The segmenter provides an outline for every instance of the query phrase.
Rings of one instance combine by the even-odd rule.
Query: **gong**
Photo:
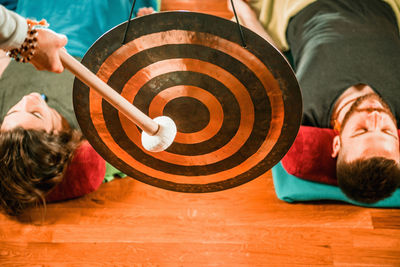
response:
[[[292,145],[299,129],[302,112],[302,100],[298,83],[290,66],[281,53],[265,40],[247,28],[242,28],[246,44],[244,48],[236,23],[216,16],[191,12],[161,12],[133,19],[126,32],[127,22],[117,26],[106,33],[93,44],[83,58],[82,63],[117,92],[149,117],[168,116],[176,123],[177,133],[173,144],[163,152],[149,152],[141,144],[141,130],[114,107],[102,98],[100,94],[77,79],[74,80],[73,97],[74,109],[82,132],[98,153],[108,162],[129,176],[147,184],[173,191],[197,193],[219,191],[240,185],[257,178],[278,163]],[[122,44],[124,33],[126,42]]]

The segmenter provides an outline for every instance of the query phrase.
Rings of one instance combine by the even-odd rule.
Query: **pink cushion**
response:
[[[332,144],[335,133],[333,129],[304,126],[300,126],[299,132],[292,146],[281,162],[285,170],[290,174],[302,179],[333,185],[337,185],[336,172],[336,159],[331,158],[332,150]],[[399,131],[399,137],[400,135],[400,129]]]
[[[66,171],[63,181],[47,196],[46,200],[49,202],[59,201],[79,197],[96,190],[102,183],[105,175],[106,167],[105,161],[93,148],[87,141],[84,141],[76,151]]]

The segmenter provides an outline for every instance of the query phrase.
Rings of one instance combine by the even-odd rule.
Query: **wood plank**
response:
[[[398,209],[389,209],[385,210],[375,210],[371,212],[373,227],[379,229],[379,228],[390,229],[400,229],[400,213]]]
[[[400,230],[384,230],[380,229],[376,230],[367,230],[353,229],[349,234],[351,237],[352,241],[351,245],[347,244],[343,244],[339,246],[333,246],[332,248],[335,267],[336,266],[400,266]]]
[[[379,250],[383,250],[398,251],[400,256],[400,230],[398,229],[394,230],[390,229],[389,230],[385,229],[380,229],[372,231],[366,231],[358,229],[352,231],[353,239],[353,246],[357,248],[363,248]]]
[[[153,241],[162,242],[167,242],[174,239],[177,242],[222,243],[238,243],[245,239],[261,243],[268,242],[272,239],[283,239],[287,236],[301,243],[301,240],[314,238],[314,235],[325,235],[329,238],[338,234],[344,228],[334,229],[316,228],[312,227],[264,226],[249,224],[244,225],[228,224],[222,222],[218,224],[208,223],[197,223],[188,221],[170,222],[162,220],[157,221],[155,218],[151,220],[145,219],[142,221],[138,218],[128,225],[125,217],[122,221],[117,220],[112,224],[95,223],[91,224],[77,224],[67,225],[61,224],[45,226],[10,227],[1,231],[0,238],[1,242],[55,242],[59,243],[78,242],[109,242],[118,240],[118,242],[149,242]],[[137,222],[136,226],[133,222]]]
[[[267,266],[273,264],[278,264],[295,266],[332,265],[332,260],[329,248],[323,247],[310,249],[304,248],[299,250],[292,246],[282,246],[277,250],[273,250],[268,246],[264,246],[253,244],[213,244],[185,243],[164,243],[152,242],[150,243],[77,243],[70,244],[24,243],[12,243],[0,244],[0,253],[3,264],[52,264],[61,260],[65,263],[95,265],[100,262],[117,265],[136,264],[145,264],[159,266],[202,266],[206,265],[221,266]]]
[[[364,249],[348,247],[342,247],[333,249],[334,261],[334,266],[374,266],[378,267],[389,266],[400,266],[400,258],[398,250],[388,250]]]

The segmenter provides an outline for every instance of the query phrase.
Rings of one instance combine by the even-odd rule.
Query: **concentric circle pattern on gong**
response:
[[[151,153],[141,146],[141,130],[104,100],[100,95],[76,79],[74,86],[74,109],[83,132],[93,146],[108,162],[135,179],[165,189],[184,192],[209,192],[223,190],[237,186],[256,178],[267,171],[281,159],[291,146],[299,128],[302,108],[300,90],[291,68],[281,54],[267,42],[250,30],[244,29],[247,47],[242,47],[236,23],[210,15],[188,12],[165,12],[137,18],[131,21],[125,44],[120,44],[127,24],[120,25],[103,35],[89,50],[81,62],[139,109],[152,118],[165,115],[173,119],[177,125],[178,131],[175,141],[165,152]]]

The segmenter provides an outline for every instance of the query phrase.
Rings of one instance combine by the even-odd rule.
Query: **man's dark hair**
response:
[[[392,195],[392,194],[400,185],[400,169],[398,164],[393,160],[382,157],[374,157],[366,159],[360,159],[350,162],[346,162],[343,160],[338,161],[337,166],[337,178],[339,187],[345,194],[345,195],[351,199],[361,203],[372,204],[377,202]]]

